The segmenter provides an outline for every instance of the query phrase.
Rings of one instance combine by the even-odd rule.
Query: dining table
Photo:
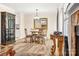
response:
[[[40,39],[42,38],[42,33],[41,35],[42,32],[38,29],[33,29],[31,30],[32,36],[32,38],[34,42],[40,43]]]

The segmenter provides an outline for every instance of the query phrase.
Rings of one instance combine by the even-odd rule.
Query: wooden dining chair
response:
[[[27,31],[27,29],[25,29],[25,41],[23,42],[27,42],[27,38],[30,38],[30,44],[32,41],[32,35],[30,33],[28,36]]]

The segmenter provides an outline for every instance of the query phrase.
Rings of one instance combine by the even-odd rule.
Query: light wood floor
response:
[[[21,40],[17,41],[14,45],[13,43],[14,49],[16,52],[15,56],[49,56],[50,55],[50,51],[52,44],[53,43],[49,40],[47,40],[46,39],[45,44],[41,44],[33,43],[24,43],[24,40]]]

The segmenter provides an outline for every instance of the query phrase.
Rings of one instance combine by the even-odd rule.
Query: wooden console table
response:
[[[57,50],[58,52],[56,53],[60,56],[64,55],[63,54],[62,50],[63,51],[64,40],[64,36],[56,35],[50,35],[50,39],[52,39],[54,43],[54,44],[51,49],[51,55],[54,55],[56,51],[56,46],[58,48]],[[57,42],[57,46],[56,44]],[[56,41],[56,39],[57,39],[57,40]]]

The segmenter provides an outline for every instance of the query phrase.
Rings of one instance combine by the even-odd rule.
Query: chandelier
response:
[[[39,19],[38,13],[38,9],[36,9],[35,14],[34,20],[35,19]]]

